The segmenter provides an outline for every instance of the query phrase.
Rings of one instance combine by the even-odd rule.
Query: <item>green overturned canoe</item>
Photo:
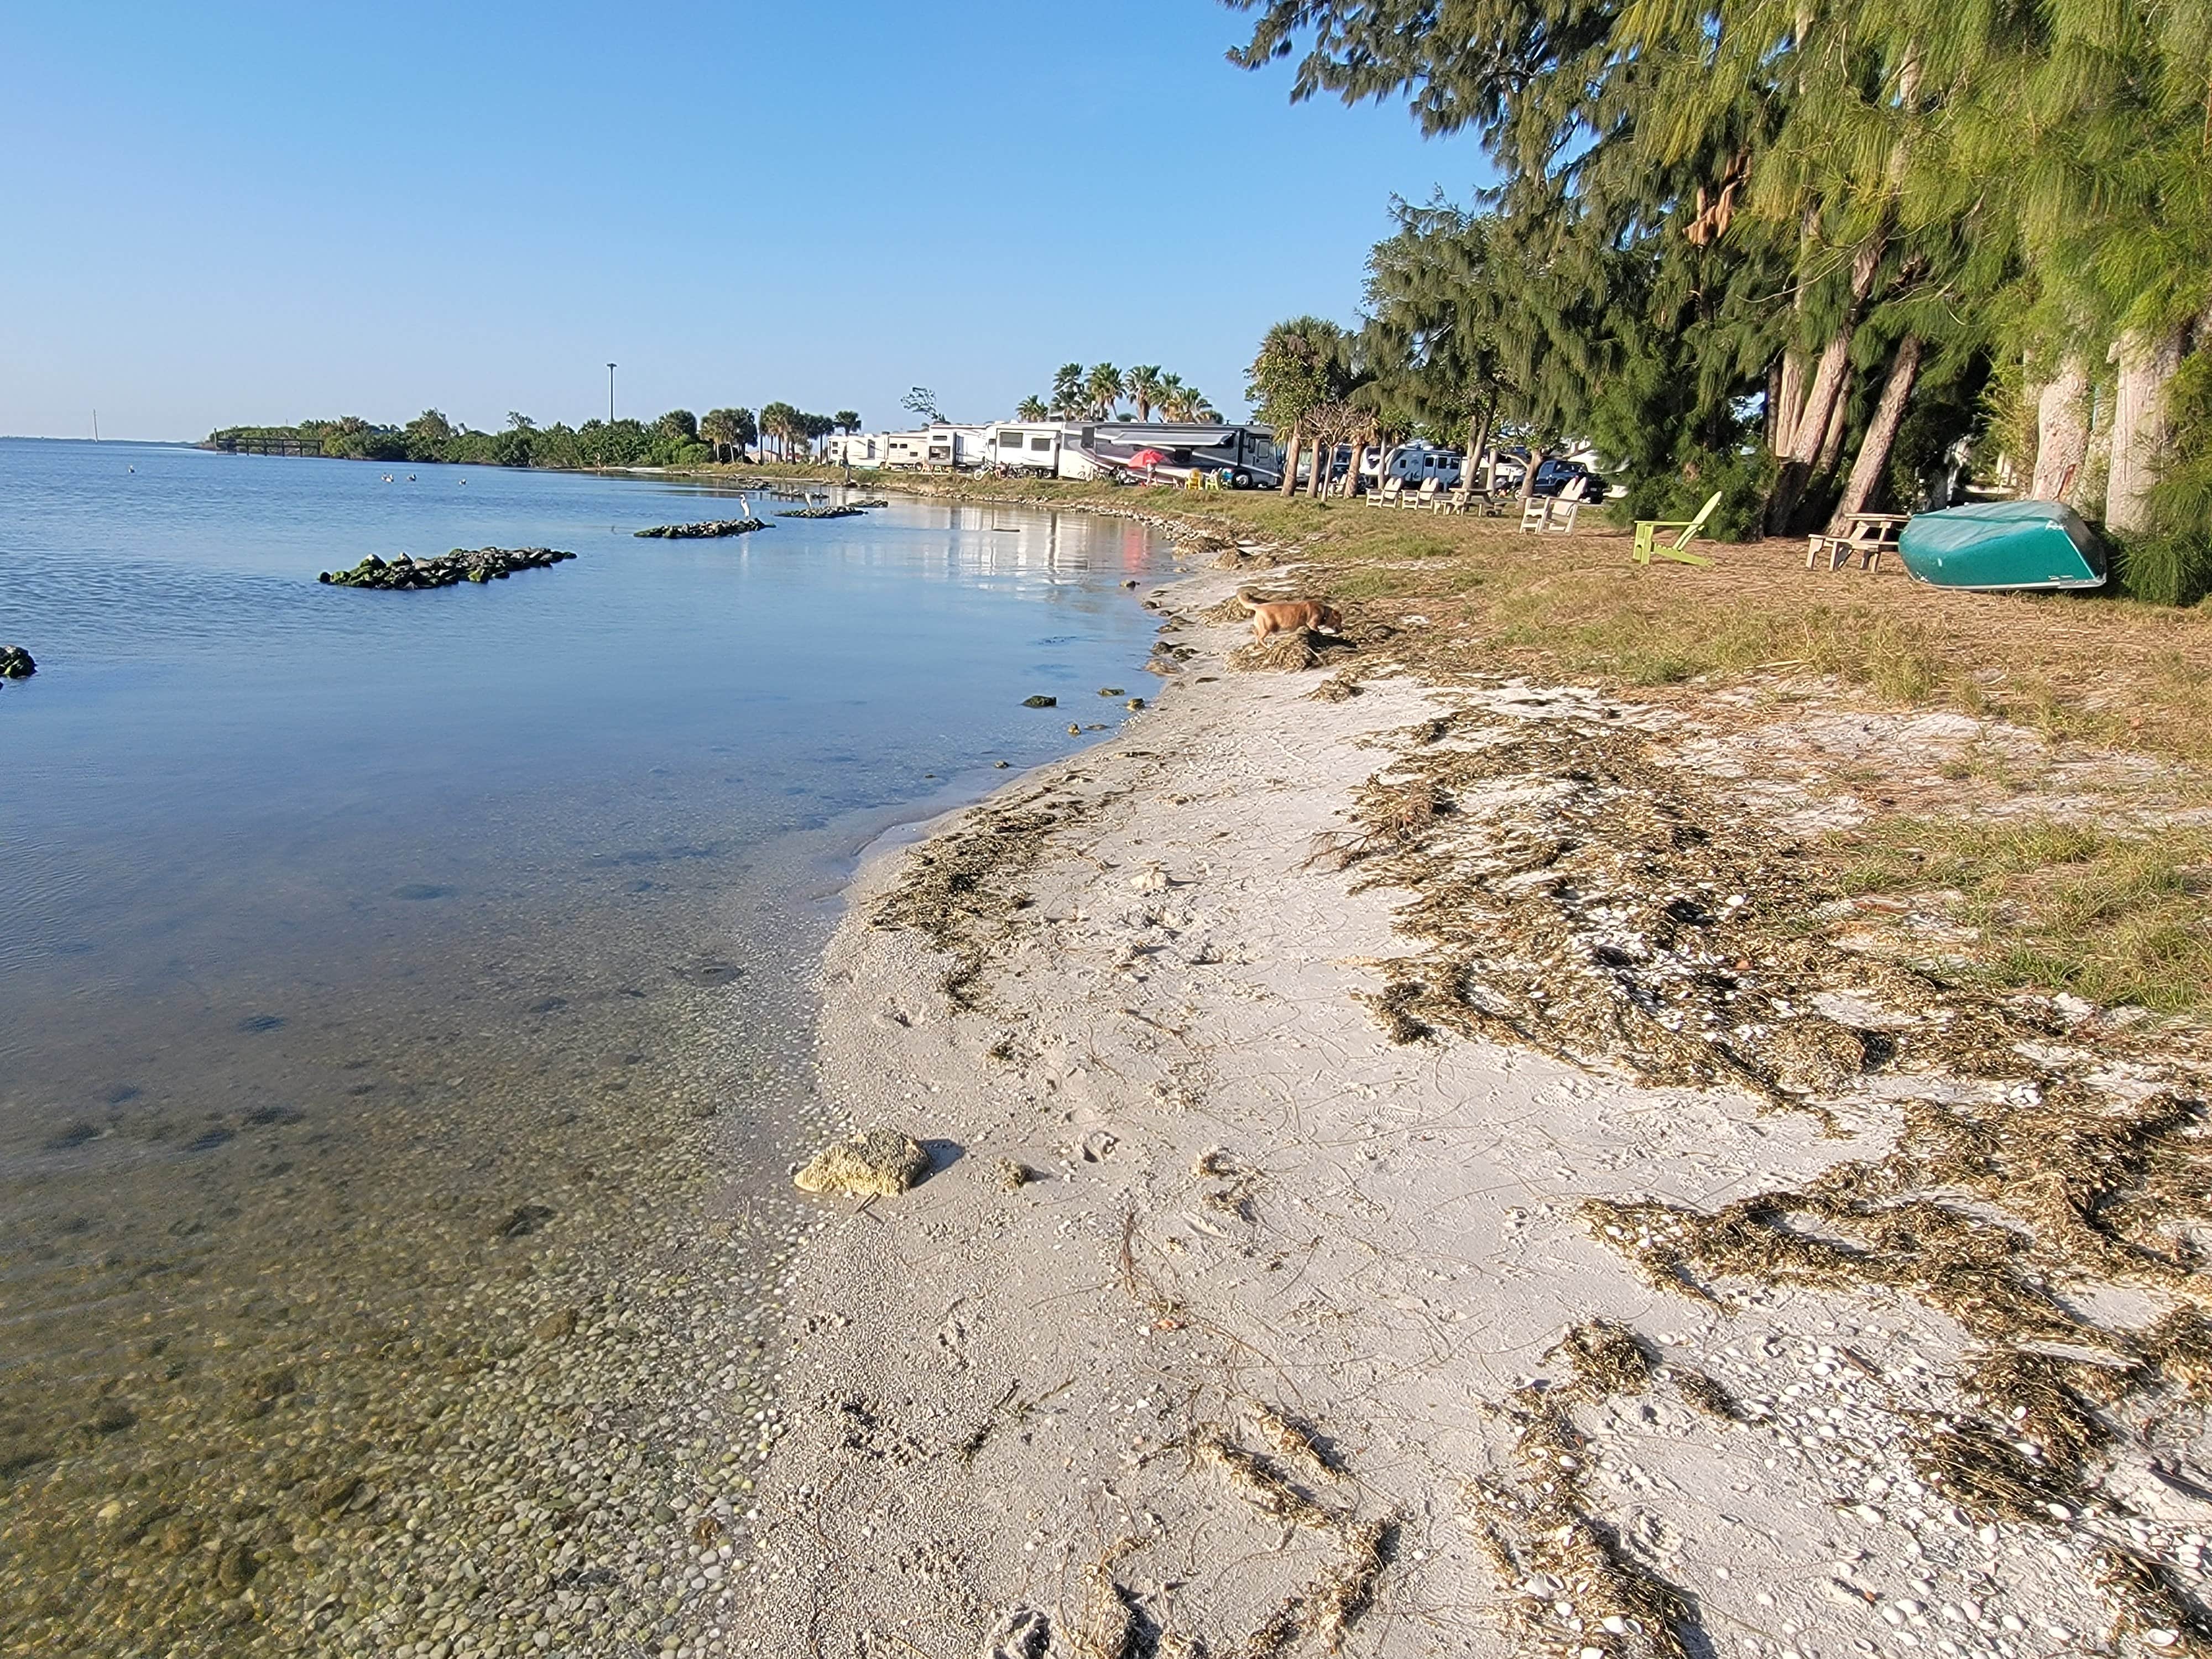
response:
[[[1974,505],[1915,515],[1904,526],[1898,546],[1902,561],[1912,577],[1932,585],[1960,589],[2094,588],[2107,580],[2103,553],[2081,519],[2063,504],[2043,500],[2022,500]]]

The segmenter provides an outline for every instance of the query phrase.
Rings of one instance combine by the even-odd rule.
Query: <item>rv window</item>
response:
[[[1031,434],[1030,447],[1033,451],[1048,453],[1053,447],[1053,440],[1049,434]]]
[[[1002,431],[998,435],[999,445],[1002,448],[1018,449],[1021,447],[1023,436],[1022,433],[1012,431]]]

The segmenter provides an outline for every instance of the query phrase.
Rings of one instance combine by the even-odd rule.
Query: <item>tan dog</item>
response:
[[[1333,633],[1342,633],[1342,618],[1336,608],[1326,602],[1309,600],[1259,601],[1241,590],[1236,597],[1251,614],[1255,643],[1263,641],[1273,633],[1307,629],[1326,629]]]

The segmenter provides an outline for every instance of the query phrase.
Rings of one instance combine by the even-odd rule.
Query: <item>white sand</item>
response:
[[[1340,1564],[1348,1528],[1395,1518],[1389,1564],[1346,1650],[1382,1655],[1655,1652],[1650,1632],[1607,1632],[1551,1587],[1502,1583],[1466,1522],[1470,1480],[1517,1480],[1499,1403],[1531,1376],[1568,1377],[1547,1351],[1577,1322],[1606,1316],[1772,1415],[1749,1425],[1692,1411],[1672,1382],[1577,1410],[1589,1442],[1586,1503],[1632,1559],[1685,1595],[1691,1653],[2077,1652],[2108,1620],[2079,1539],[2030,1526],[1977,1527],[1913,1483],[1896,1415],[1942,1400],[1960,1342],[1947,1321],[1881,1297],[1761,1296],[1730,1312],[1651,1290],[1577,1219],[1584,1197],[1655,1195],[1707,1206],[1794,1180],[1868,1147],[1735,1094],[1649,1091],[1525,1054],[1458,1041],[1395,1047],[1353,994],[1376,985],[1362,960],[1395,953],[1389,891],[1349,895],[1352,877],[1305,863],[1316,833],[1341,826],[1352,791],[1389,756],[1369,743],[1460,697],[1389,679],[1340,704],[1306,697],[1321,676],[1231,675],[1218,661],[1237,633],[1196,625],[1178,636],[1206,651],[1113,741],[1012,787],[1087,804],[1019,885],[1033,896],[985,972],[978,1011],[956,1013],[939,988],[946,963],[916,935],[870,927],[871,897],[897,879],[903,853],[867,870],[826,963],[819,1086],[854,1126],[890,1125],[934,1147],[937,1173],[896,1200],[818,1201],[824,1223],[793,1267],[785,1433],[759,1468],[758,1511],[705,1551],[727,1600],[713,1650],[969,1659],[1013,1609],[1044,1614],[1059,1653],[1237,1652],[1290,1598]],[[1273,1458],[1345,1527],[1329,1533],[1270,1515],[1195,1449],[1212,1434]],[[1252,1413],[1262,1403],[1311,1424],[1341,1474],[1303,1472],[1272,1449]],[[2204,1525],[2212,1508],[2160,1487],[2160,1526]],[[1235,585],[1212,575],[1178,586],[1170,603],[1195,611]],[[1519,1595],[1544,1631],[1515,1645],[1503,1615]],[[1042,1177],[1011,1194],[993,1176],[997,1159],[1020,1159]]]

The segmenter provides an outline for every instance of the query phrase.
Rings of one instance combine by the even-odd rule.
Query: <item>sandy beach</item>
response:
[[[811,1200],[820,1223],[789,1265],[780,1397],[741,1432],[759,1480],[750,1504],[717,1504],[696,1528],[693,1650],[831,1655],[1430,1654],[1995,1654],[2206,1651],[2194,1608],[2212,1502],[2189,1398],[2205,1386],[2183,1282],[2121,1257],[2150,1247],[2117,1214],[2096,1275],[2034,1242],[2017,1202],[1954,1161],[1902,1177],[1931,1115],[1987,1123],[2071,1102],[2133,1137],[2136,1187],[2199,1169],[2191,1064],[2127,1047],[2127,1023],[2061,1000],[1965,1008],[1870,948],[1763,947],[1802,899],[1771,872],[1792,836],[1851,806],[1807,785],[1821,763],[1886,762],[1900,780],[1994,732],[1954,717],[1799,708],[1780,720],[1719,702],[1710,720],[1555,687],[1424,684],[1370,645],[1305,673],[1232,671],[1240,629],[1202,619],[1251,574],[1210,571],[1158,592],[1164,648],[1155,707],[1096,750],[1030,775],[866,869],[824,964],[817,1078],[826,1121],[902,1130],[931,1153],[929,1178],[896,1198]],[[1455,935],[1433,913],[1440,893],[1550,824],[1550,853],[1481,873],[1483,926]],[[1606,811],[1665,821],[1712,879],[1674,893],[1662,851],[1604,823]],[[2192,1202],[2146,1217],[2186,1257]]]

